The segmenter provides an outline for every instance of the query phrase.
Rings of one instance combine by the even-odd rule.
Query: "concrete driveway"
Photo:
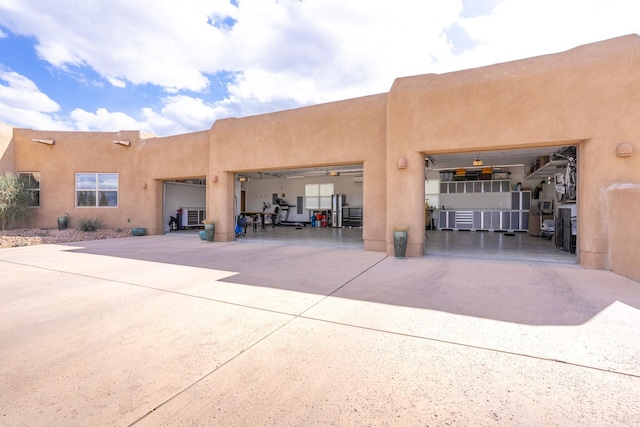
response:
[[[270,245],[262,243],[208,243],[188,235],[139,237],[0,250],[0,425],[19,426],[115,425],[120,426],[196,425],[299,426],[314,425],[433,426],[444,425],[591,426],[640,424],[640,284],[610,272],[586,270],[577,266],[430,257],[400,260],[378,253],[323,247]]]

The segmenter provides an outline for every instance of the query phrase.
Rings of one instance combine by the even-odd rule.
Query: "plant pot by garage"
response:
[[[206,241],[206,231],[204,230],[200,230],[198,234],[199,234],[199,238],[204,241],[205,239]]]
[[[394,250],[394,256],[398,258],[406,258],[406,252],[408,235],[408,231],[404,230],[397,230],[393,232]]]
[[[67,229],[68,225],[68,217],[64,216],[62,216],[57,218],[58,224],[58,229],[61,230]]]
[[[133,228],[132,231],[132,235],[135,236],[144,236],[145,232],[146,232],[145,228]]]
[[[215,224],[211,222],[205,222],[204,225],[206,237],[207,242],[212,242],[214,241],[215,231]]]

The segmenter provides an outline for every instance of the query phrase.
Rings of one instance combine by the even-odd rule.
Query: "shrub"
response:
[[[78,224],[78,230],[85,232],[92,232],[97,230],[103,227],[103,223],[101,219],[97,218],[80,218]]]
[[[0,225],[3,230],[11,227],[19,217],[23,217],[27,214],[31,196],[23,182],[16,173],[5,172],[0,174]]]

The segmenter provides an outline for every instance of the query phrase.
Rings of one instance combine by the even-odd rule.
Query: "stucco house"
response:
[[[166,137],[146,137],[133,129],[116,132],[71,132],[12,129],[10,140],[0,147],[0,169],[32,175],[39,202],[30,219],[31,226],[56,227],[55,218],[68,212],[71,217],[100,216],[109,227],[144,227],[150,235],[167,232],[167,219],[181,207],[192,205],[216,223],[216,241],[234,241],[236,216],[242,210],[256,211],[281,197],[297,208],[292,216],[301,221],[315,212],[305,186],[332,182],[336,192],[348,193],[352,205],[362,207],[364,250],[393,253],[392,229],[403,224],[416,231],[425,229],[425,197],[430,180],[445,184],[448,172],[476,167],[492,167],[511,177],[501,193],[531,188],[552,178],[557,168],[542,169],[550,154],[570,147],[577,160],[577,197],[570,202],[577,220],[576,251],[579,264],[587,268],[608,269],[640,282],[640,225],[640,154],[632,152],[640,143],[640,36],[628,35],[549,55],[439,75],[431,74],[398,78],[386,93],[250,117],[219,119],[208,130]],[[407,255],[415,257],[425,254],[425,233],[410,231]],[[435,215],[447,208],[435,202]],[[474,193],[473,184],[458,193]],[[551,185],[547,185],[543,197],[550,197]],[[477,193],[467,200],[483,201]]]

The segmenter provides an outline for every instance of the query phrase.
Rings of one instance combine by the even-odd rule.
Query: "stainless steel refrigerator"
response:
[[[331,220],[331,227],[336,228],[342,228],[342,210],[344,203],[345,205],[346,196],[341,194],[333,194],[332,197]]]

